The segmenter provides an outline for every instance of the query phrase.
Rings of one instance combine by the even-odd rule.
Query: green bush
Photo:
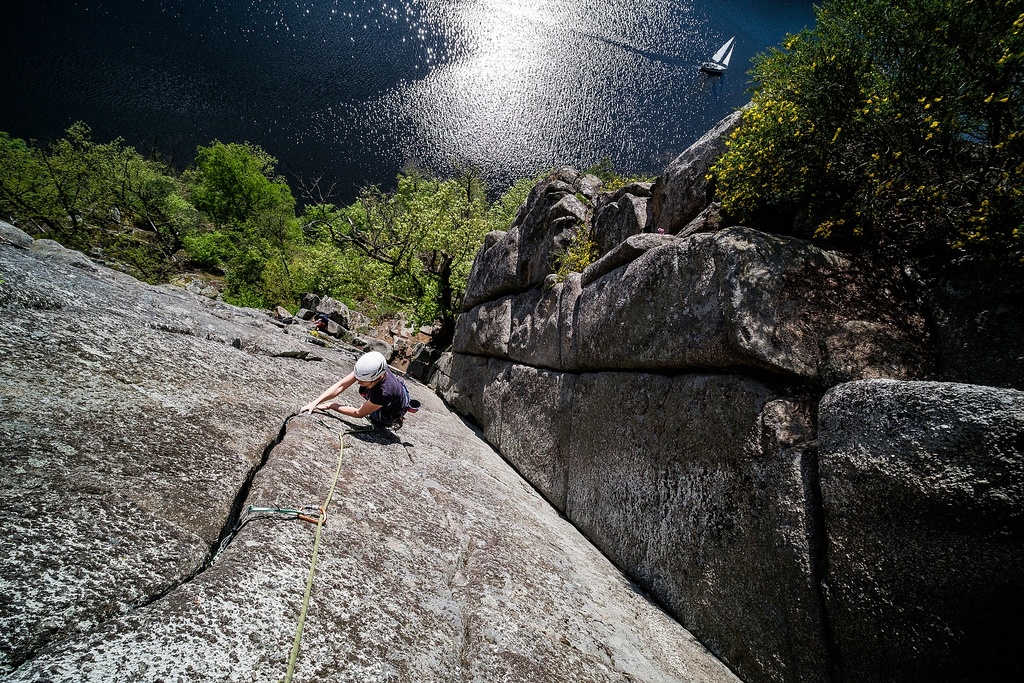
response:
[[[215,141],[211,146],[198,148],[193,168],[186,174],[190,187],[191,201],[196,208],[205,213],[219,226],[241,226],[257,217],[283,212],[294,212],[294,199],[286,182],[275,171],[276,159],[257,146],[249,144],[225,143]]]
[[[222,270],[225,264],[231,260],[235,250],[234,244],[228,235],[219,231],[212,231],[208,232],[197,232],[183,237],[183,245],[190,262],[201,269],[212,271]]]
[[[1021,65],[1024,55],[1024,3],[1020,0],[886,0],[828,0],[817,11],[816,27],[787,38],[783,46],[756,57],[751,74],[759,85],[722,159],[712,168],[724,210],[737,219],[793,231],[800,235],[924,253],[954,248],[1006,253],[1020,249],[1024,216],[1024,96]]]
[[[562,282],[573,272],[579,273],[596,260],[600,253],[599,248],[590,231],[586,226],[580,226],[566,246],[565,250],[557,255],[555,261],[556,281]]]
[[[84,123],[76,123],[68,129],[65,137],[45,147],[0,133],[0,214],[31,231],[44,234],[69,247],[89,251],[100,249],[107,259],[120,263],[136,275],[152,281],[164,278],[170,270],[169,259],[181,246],[181,234],[195,224],[186,208],[185,187],[168,166],[144,157],[118,139],[105,143],[94,142],[90,129]]]

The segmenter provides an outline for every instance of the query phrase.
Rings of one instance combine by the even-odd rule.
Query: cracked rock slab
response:
[[[337,461],[340,420],[322,415],[284,419],[351,366],[354,355],[318,347],[325,361],[313,363],[281,355],[297,339],[250,310],[237,309],[168,287],[150,287],[102,267],[86,268],[0,243],[0,355],[2,534],[0,538],[0,676],[6,681],[280,681],[293,640],[310,560],[314,526],[278,515],[246,522],[212,566],[208,561],[237,505],[294,506],[322,504]],[[738,680],[680,626],[654,605],[426,388],[410,383],[422,406],[397,436],[384,431],[347,437],[343,469],[323,537],[295,681],[733,681]],[[355,405],[360,399],[351,391],[341,399]]]
[[[108,620],[146,604],[188,578],[204,564],[231,511],[235,496],[287,415],[308,398],[310,386],[331,383],[349,359],[336,353],[334,366],[267,357],[266,348],[296,346],[302,343],[270,324],[261,312],[224,306],[174,288],[149,286],[99,266],[86,269],[74,266],[75,259],[54,260],[51,256],[0,245],[0,357],[0,484],[5,489],[0,505],[4,528],[0,542],[0,673],[10,671],[49,643],[87,633]],[[242,339],[251,340],[243,349],[230,343]]]

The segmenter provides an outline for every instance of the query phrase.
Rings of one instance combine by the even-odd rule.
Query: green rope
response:
[[[297,629],[288,665],[284,683],[290,683],[293,675],[295,663],[299,652],[302,634],[314,577],[322,528],[325,517],[323,513],[317,524],[313,548],[313,552]],[[332,483],[322,509],[326,513],[329,507],[340,473],[343,461],[343,439],[339,434],[339,454],[337,466]]]

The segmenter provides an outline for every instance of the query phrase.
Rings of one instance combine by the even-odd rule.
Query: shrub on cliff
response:
[[[1024,237],[1024,40],[1024,0],[828,0],[817,11],[817,26],[786,39],[783,46],[756,57],[752,74],[759,84],[742,125],[728,142],[728,151],[713,169],[724,209],[741,221],[764,224],[771,220],[808,237],[843,239],[919,252],[951,247],[975,249],[991,253],[1019,251]]]
[[[68,129],[65,137],[45,146],[0,134],[0,214],[27,229],[81,250],[101,249],[107,258],[124,263],[145,279],[159,280],[169,271],[168,260],[181,246],[181,236],[194,222],[194,212],[184,198],[185,188],[168,166],[156,160],[145,158],[119,138],[107,143],[94,142],[89,126],[78,122]]]

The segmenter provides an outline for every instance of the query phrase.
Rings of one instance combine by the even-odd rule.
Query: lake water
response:
[[[751,56],[813,22],[812,2],[736,0],[392,0],[245,0],[5,1],[0,12],[0,129],[16,136],[43,140],[58,137],[74,120],[86,121],[102,142],[119,135],[142,149],[154,146],[184,162],[192,160],[196,146],[214,140],[255,142],[277,157],[290,179],[323,177],[322,186],[335,183],[342,201],[365,183],[389,184],[407,161],[441,173],[468,166],[480,170],[495,188],[555,164],[586,167],[608,156],[620,171],[656,173],[721,118],[749,99],[747,70]],[[720,78],[705,76],[696,67],[734,34],[738,38],[730,70]]]

